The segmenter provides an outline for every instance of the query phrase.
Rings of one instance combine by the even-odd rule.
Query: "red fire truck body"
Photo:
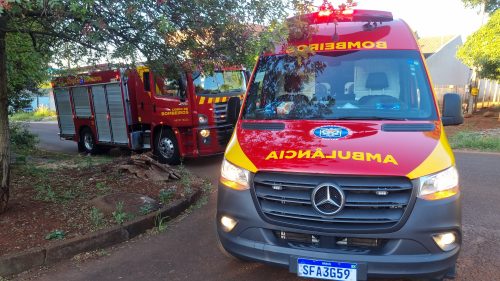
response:
[[[79,151],[91,153],[111,147],[126,147],[137,151],[153,149],[159,160],[171,164],[178,164],[181,158],[213,155],[223,152],[233,130],[233,125],[226,121],[227,104],[230,98],[239,98],[246,90],[246,75],[243,68],[232,68],[214,72],[210,77],[200,72],[179,74],[173,78],[165,78],[155,74],[146,67],[139,67],[135,69],[116,69],[58,78],[53,81],[54,95],[60,131],[60,137],[78,142]]]

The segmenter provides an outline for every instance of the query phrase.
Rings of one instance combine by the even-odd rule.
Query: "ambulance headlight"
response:
[[[234,165],[228,162],[225,158],[222,164],[220,182],[224,185],[233,189],[240,190],[245,190],[249,189],[249,185],[250,173],[249,171]]]
[[[419,190],[418,197],[427,200],[437,200],[447,198],[456,195],[459,191],[459,182],[457,169],[453,166],[445,170],[431,175],[425,176],[419,179]]]
[[[206,115],[202,114],[198,114],[198,117],[199,125],[204,125],[208,124],[208,117]]]

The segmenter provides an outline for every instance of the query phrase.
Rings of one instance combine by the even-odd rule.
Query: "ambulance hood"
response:
[[[333,122],[302,121],[271,122],[257,122],[248,121],[240,122],[237,127],[237,139],[242,151],[258,171],[268,171],[302,173],[370,175],[383,175],[406,176],[424,162],[439,145],[443,145],[440,140],[441,134],[441,127],[440,122],[418,121],[407,121],[403,122],[393,121],[341,121]],[[442,159],[439,161],[451,164],[453,159]]]

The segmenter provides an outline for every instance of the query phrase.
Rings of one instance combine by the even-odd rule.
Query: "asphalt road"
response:
[[[69,261],[58,264],[48,269],[42,269],[18,276],[19,280],[33,279],[42,280],[202,280],[300,280],[286,269],[257,263],[244,263],[231,260],[220,253],[216,245],[214,229],[214,219],[216,204],[216,195],[214,191],[206,205],[172,222],[164,233],[156,235],[146,235],[108,250],[109,255],[81,262]],[[456,157],[461,176],[461,184],[463,199],[464,243],[458,265],[458,276],[456,280],[500,280],[500,160],[500,154],[490,154],[457,152]],[[57,136],[57,129],[54,124],[31,124],[32,132],[40,132],[41,143],[45,148],[76,153],[76,144],[72,142],[60,141]],[[212,181],[216,185],[221,156],[187,161],[186,166],[195,173]]]

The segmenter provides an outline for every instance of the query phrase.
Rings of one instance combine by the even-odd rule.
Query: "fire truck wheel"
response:
[[[174,134],[171,130],[164,130],[155,138],[155,142],[154,146],[155,155],[157,156],[160,163],[166,163],[171,165],[175,165],[180,164],[180,155],[177,140]]]
[[[96,154],[98,150],[98,148],[96,144],[95,143],[95,139],[92,132],[89,128],[85,128],[81,131],[80,136],[80,140],[78,144],[80,150],[85,153]]]

